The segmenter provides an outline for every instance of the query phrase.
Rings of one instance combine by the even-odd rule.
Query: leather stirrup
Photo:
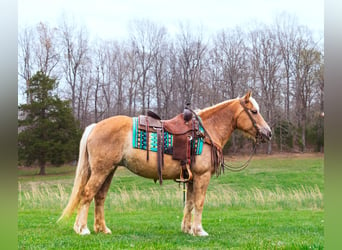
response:
[[[180,178],[175,180],[175,181],[181,183],[179,182],[186,183],[192,181],[193,177],[193,175],[190,169],[190,168],[189,164],[185,164],[186,169],[183,169],[183,167],[181,167],[180,176]],[[186,179],[185,177],[186,173],[183,171],[186,171],[188,176],[187,177]]]

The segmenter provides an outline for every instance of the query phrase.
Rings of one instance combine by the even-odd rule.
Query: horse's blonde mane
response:
[[[196,114],[201,115],[202,113],[202,115],[208,112],[210,113],[213,112],[217,111],[224,107],[232,102],[233,102],[242,98],[243,97],[238,96],[238,97],[221,102],[209,107],[207,107],[203,109],[198,110],[198,109],[195,110]],[[249,100],[252,104],[255,109],[259,112],[260,108],[259,105],[256,101],[251,95],[249,99]]]
[[[230,99],[216,104],[212,106],[208,107],[205,108],[200,110],[196,110],[196,113],[200,115],[200,114],[210,110],[212,111],[217,110],[227,105],[224,104],[227,104],[236,100],[240,98],[238,97],[234,99]]]

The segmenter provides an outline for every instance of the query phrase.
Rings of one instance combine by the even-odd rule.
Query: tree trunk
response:
[[[45,163],[41,163],[39,164],[40,168],[39,175],[46,175],[46,164]]]
[[[307,121],[303,120],[302,133],[301,132],[302,146],[302,151],[303,153],[306,152],[306,122]]]
[[[272,154],[272,142],[270,141],[266,144],[268,144],[267,150],[267,154],[270,154],[268,155]]]

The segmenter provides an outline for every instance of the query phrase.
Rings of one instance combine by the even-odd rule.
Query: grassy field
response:
[[[162,187],[150,180],[135,176],[123,168],[116,171],[105,205],[105,209],[107,226],[113,231],[112,235],[95,234],[92,229],[93,219],[93,203],[89,214],[88,225],[93,234],[81,237],[75,234],[72,228],[75,216],[71,220],[58,224],[56,222],[68,200],[71,191],[75,167],[47,168],[48,175],[43,177],[36,176],[37,169],[20,169],[18,183],[18,249],[322,249],[324,245],[324,210],[323,195],[324,191],[323,174],[323,155],[303,155],[256,156],[246,170],[237,173],[227,172],[219,177],[213,177],[208,190],[203,215],[203,227],[209,233],[208,237],[194,237],[181,232],[180,227],[182,216],[182,188],[174,181],[165,181]],[[238,165],[238,161],[227,158],[227,161],[232,161]]]

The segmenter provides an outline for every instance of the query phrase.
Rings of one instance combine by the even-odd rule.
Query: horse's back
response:
[[[128,131],[132,126],[132,118],[127,116],[121,115],[117,115],[119,116],[113,116],[105,119],[97,123],[95,129],[105,132],[109,133],[113,131],[116,131],[124,129],[126,131]]]

